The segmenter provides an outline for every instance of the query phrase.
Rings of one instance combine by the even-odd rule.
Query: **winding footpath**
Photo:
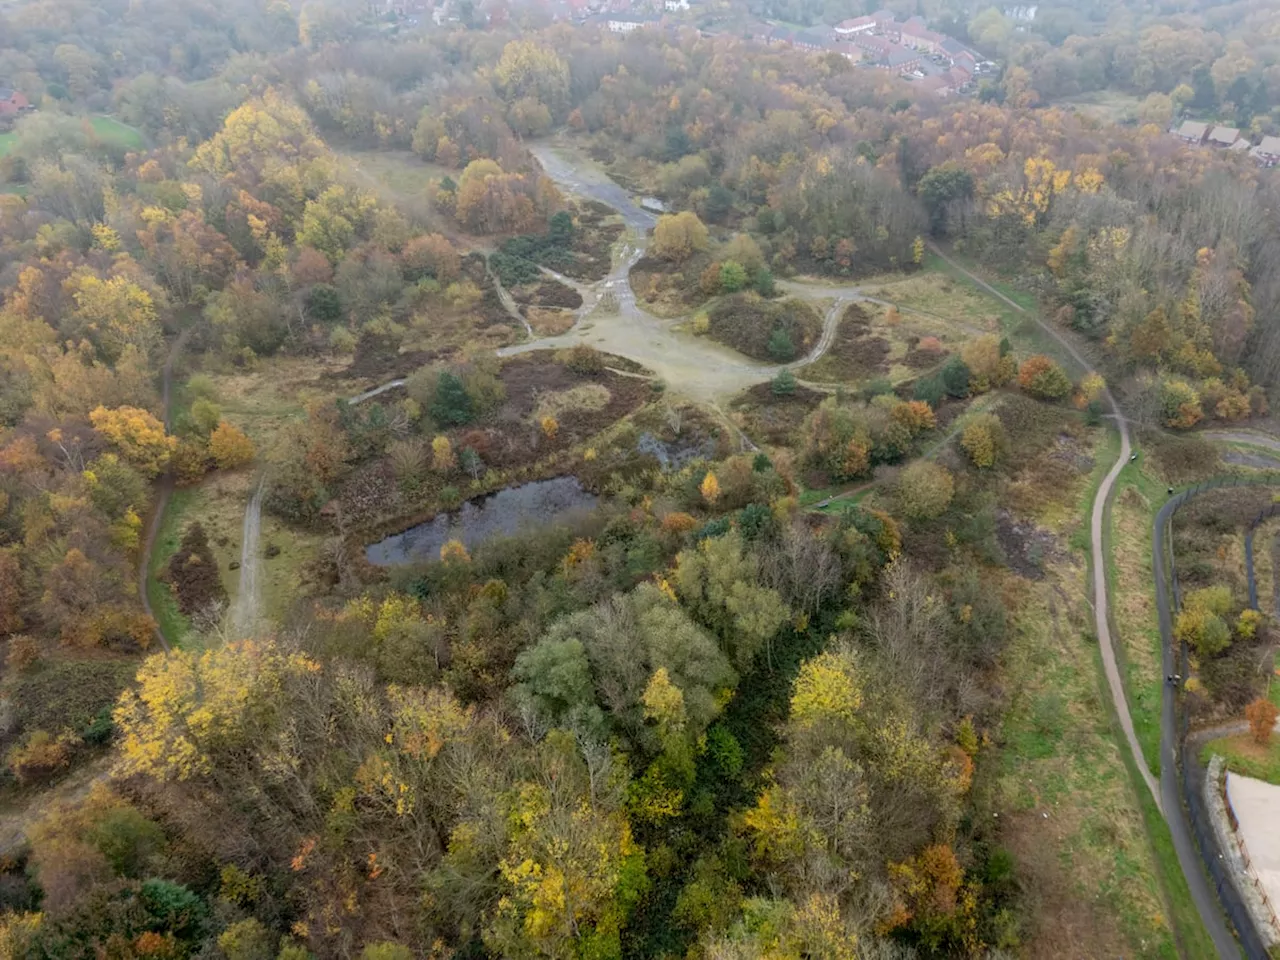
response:
[[[1105,533],[1108,503],[1120,474],[1129,462],[1131,451],[1129,427],[1108,387],[1102,394],[1113,415],[1122,442],[1118,458],[1103,479],[1094,498],[1091,515],[1091,541],[1095,626],[1111,697],[1135,765],[1168,826],[1181,868],[1201,920],[1221,957],[1239,957],[1240,949],[1224,918],[1221,905],[1205,874],[1205,866],[1194,842],[1179,792],[1176,756],[1176,726],[1173,689],[1168,684],[1163,687],[1159,783],[1152,774],[1136,736],[1121,677],[1110,628]],[[1008,306],[1031,319],[1050,336],[1089,374],[1097,371],[1059,331],[956,262],[934,244],[930,247],[944,262]],[[1180,499],[1176,496],[1159,513],[1153,545],[1156,558],[1156,585],[1163,645],[1163,664],[1165,676],[1176,673],[1172,660],[1171,625],[1164,583],[1160,570],[1163,563],[1163,524]]]

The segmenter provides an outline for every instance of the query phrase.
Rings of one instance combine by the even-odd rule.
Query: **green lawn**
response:
[[[1202,758],[1206,763],[1211,756],[1220,755],[1226,760],[1229,769],[1239,774],[1275,784],[1280,784],[1280,739],[1273,735],[1267,747],[1255,743],[1249,733],[1217,739],[1209,742],[1202,750]]]
[[[148,565],[147,594],[155,616],[165,637],[172,645],[179,645],[190,628],[190,623],[178,608],[175,596],[166,584],[156,579],[178,548],[185,525],[184,519],[198,493],[197,489],[189,488],[174,491],[165,510]]]
[[[11,150],[16,143],[18,137],[14,132],[0,134],[0,157],[4,156]]]
[[[134,128],[109,117],[103,116],[96,116],[89,119],[90,125],[95,135],[105,143],[118,145],[129,150],[137,150],[143,148],[144,142],[142,134]]]

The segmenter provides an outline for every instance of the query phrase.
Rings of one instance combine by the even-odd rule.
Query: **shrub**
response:
[[[1203,418],[1199,394],[1187,381],[1175,377],[1167,377],[1160,383],[1160,405],[1165,425],[1175,429],[1187,429],[1193,426]]]
[[[962,434],[961,445],[975,466],[986,469],[994,465],[1003,445],[1004,439],[1003,426],[998,418],[991,414],[982,414],[973,418],[965,427]]]
[[[343,312],[341,299],[336,288],[327,284],[319,284],[311,289],[307,294],[305,300],[306,310],[309,316],[323,323],[333,323],[341,319]]]
[[[774,329],[768,341],[768,351],[771,358],[778,362],[789,362],[795,358],[795,345],[785,329],[780,326]]]
[[[898,498],[904,514],[913,519],[930,519],[941,515],[950,504],[954,491],[954,483],[950,472],[940,465],[922,460],[911,464],[904,469],[898,480],[897,489]]]
[[[1268,699],[1264,697],[1258,697],[1245,708],[1245,716],[1249,723],[1252,736],[1256,743],[1263,746],[1269,744],[1277,718],[1280,714],[1280,709]]]
[[[434,400],[430,409],[431,416],[436,422],[444,425],[457,426],[470,422],[474,415],[474,404],[458,375],[448,370],[440,372],[436,379]]]
[[[583,375],[597,375],[604,372],[606,366],[605,355],[597,349],[586,344],[578,344],[564,351],[561,355],[564,366],[573,372]]]
[[[26,784],[40,781],[48,778],[69,765],[78,739],[68,733],[57,737],[43,730],[33,730],[23,743],[11,749],[6,757],[9,767],[20,783]]]
[[[748,280],[747,271],[742,265],[732,260],[726,260],[719,268],[719,286],[726,293],[736,293],[746,287]]]
[[[253,443],[243,432],[233,425],[223,420],[209,437],[209,452],[220,469],[234,469],[249,463],[254,459],[255,451]]]
[[[971,372],[968,366],[958,357],[952,356],[943,367],[940,373],[942,384],[947,394],[954,398],[963,398],[969,394]]]
[[[1062,368],[1050,358],[1044,355],[1035,355],[1024,362],[1018,371],[1018,385],[1032,396],[1044,400],[1059,400],[1065,397],[1071,392],[1072,386],[1070,379]]]
[[[772,381],[772,391],[774,395],[781,396],[789,396],[795,393],[797,385],[796,379],[789,369],[782,369]]]

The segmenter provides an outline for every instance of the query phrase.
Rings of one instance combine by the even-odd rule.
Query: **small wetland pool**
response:
[[[441,513],[430,520],[366,546],[366,558],[375,566],[391,566],[437,560],[442,546],[450,540],[458,539],[470,550],[493,536],[508,536],[525,529],[561,522],[576,514],[593,510],[599,503],[598,497],[584,489],[576,476],[563,476],[507,488],[463,503],[457,510]]]

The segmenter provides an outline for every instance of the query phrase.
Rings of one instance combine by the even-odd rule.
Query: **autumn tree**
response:
[[[954,489],[954,483],[950,472],[940,465],[927,460],[918,460],[907,466],[900,475],[897,482],[897,495],[904,514],[913,519],[931,519],[943,513],[950,504]]]
[[[543,105],[557,118],[562,118],[569,101],[569,66],[554,50],[536,40],[513,40],[506,44],[493,72],[499,89],[510,104],[526,99],[531,99]]]
[[[253,461],[256,452],[253,443],[242,430],[223,420],[211,434],[209,440],[209,452],[220,469],[235,469]]]
[[[994,465],[1006,442],[1004,429],[999,419],[992,414],[979,414],[966,423],[961,436],[961,445],[975,466],[982,468],[988,468]]]
[[[1071,392],[1072,384],[1062,367],[1046,355],[1036,355],[1029,358],[1020,366],[1018,374],[1018,383],[1021,388],[1034,397],[1045,400],[1058,400],[1064,398]]]
[[[708,245],[708,231],[696,214],[690,211],[684,211],[677,214],[660,216],[655,230],[652,247],[654,254],[665,259],[678,262],[688,259],[693,253],[705,250]]]
[[[164,425],[146,410],[125,406],[112,410],[99,406],[90,413],[90,419],[95,430],[119,449],[124,458],[148,476],[153,476],[164,470],[177,443],[176,439],[165,434]]]
[[[1245,715],[1250,727],[1251,734],[1255,742],[1264,747],[1270,742],[1280,710],[1272,701],[1265,697],[1259,697],[1250,703],[1245,709]]]

